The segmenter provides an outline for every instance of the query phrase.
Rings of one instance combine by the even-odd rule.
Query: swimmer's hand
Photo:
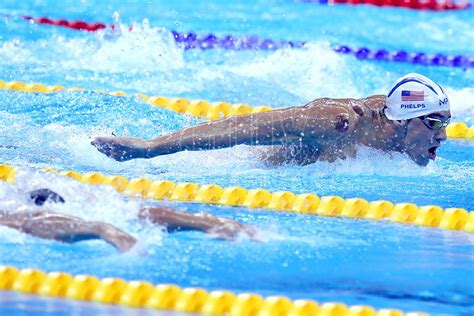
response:
[[[147,158],[147,142],[139,138],[121,137],[98,137],[90,143],[95,146],[99,151],[109,157],[114,159],[118,161],[124,161],[137,158]]]
[[[248,225],[242,224],[236,221],[230,219],[214,216],[208,213],[190,213],[178,211],[167,207],[143,207],[139,213],[139,218],[153,223],[158,225],[162,225],[166,227],[168,231],[193,230],[197,230],[202,231],[221,239],[232,241],[237,241],[241,237],[246,237],[256,241],[263,241],[256,229]]]
[[[137,241],[134,237],[115,227],[109,224],[100,223],[100,237],[105,241],[113,246],[121,252],[126,252],[130,250],[137,242]]]
[[[259,237],[259,233],[257,229],[249,225],[243,224],[233,220],[225,218],[219,217],[215,217],[209,214],[202,213],[200,214],[196,214],[196,216],[202,216],[206,223],[204,230],[205,232],[218,238],[223,239],[229,241],[238,241],[240,237],[248,238],[254,241],[263,241]]]

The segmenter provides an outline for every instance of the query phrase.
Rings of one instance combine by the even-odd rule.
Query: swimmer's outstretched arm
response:
[[[140,210],[139,215],[140,219],[164,226],[170,231],[177,230],[199,230],[226,240],[236,240],[241,234],[254,240],[258,240],[257,236],[258,234],[257,230],[252,227],[233,220],[220,217],[217,217],[207,213],[187,213],[164,207],[145,207]]]
[[[147,141],[138,138],[116,137],[98,137],[92,143],[100,151],[110,157],[122,161],[138,158],[148,158],[175,153],[180,151],[189,150],[193,151],[225,148],[241,144],[256,145],[273,145],[310,143],[315,139],[322,136],[329,137],[335,132],[336,117],[341,111],[346,114],[347,110],[340,104],[346,100],[318,99],[304,106],[289,108],[233,117],[217,121],[204,123],[199,125],[187,128]],[[335,101],[333,105],[325,103]],[[353,118],[348,117],[347,123]]]
[[[60,241],[70,243],[91,239],[102,239],[115,247],[122,252],[129,250],[136,242],[135,238],[112,225],[101,222],[93,221],[87,221],[80,218],[58,213],[43,211],[38,211],[15,213],[7,213],[0,211],[0,224],[40,238],[51,239]]]

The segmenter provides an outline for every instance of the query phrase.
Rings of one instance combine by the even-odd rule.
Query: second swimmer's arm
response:
[[[80,218],[63,214],[45,211],[39,211],[15,213],[9,214],[0,211],[0,224],[40,238],[51,239],[71,243],[89,239],[102,239],[115,247],[121,251],[128,251],[136,242],[135,238],[115,227],[107,223],[92,221],[87,221]]]

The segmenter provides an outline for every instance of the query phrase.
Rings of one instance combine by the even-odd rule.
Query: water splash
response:
[[[99,186],[87,185],[67,177],[28,168],[19,168],[16,173],[15,186],[20,191],[27,192],[43,188],[47,188],[59,194],[65,199],[66,203],[48,203],[47,207],[54,211],[60,211],[71,215],[83,217],[93,220],[101,220],[106,221],[111,218],[118,219],[123,219],[114,223],[126,228],[127,222],[136,219],[140,203],[134,200],[125,200],[114,188],[107,186]],[[120,214],[119,217],[114,215]]]
[[[474,99],[474,88],[470,87],[465,88],[461,89],[454,89],[448,87],[446,92],[450,100],[451,112],[453,121],[459,121],[464,122],[470,125],[474,124],[474,105],[472,100]]]
[[[146,19],[140,24],[135,24],[130,28],[123,24],[118,24],[116,30],[106,30],[98,32],[95,40],[86,39],[72,40],[61,39],[62,45],[69,50],[70,54],[61,64],[73,68],[86,69],[94,71],[117,72],[127,72],[134,73],[152,71],[156,69],[163,71],[168,71],[174,69],[179,69],[184,66],[183,53],[182,49],[177,47],[172,36],[169,31],[163,28],[151,27]]]
[[[357,97],[362,95],[355,87],[351,80],[353,74],[345,65],[344,59],[330,48],[328,42],[317,42],[306,45],[304,49],[297,50],[287,49],[279,50],[267,56],[257,58],[245,64],[229,68],[233,72],[244,77],[254,78],[271,82],[279,87],[300,97],[309,100],[316,98],[317,96],[338,97]],[[344,89],[340,88],[343,81]]]
[[[142,23],[133,24],[131,28],[127,25],[120,23],[116,24],[115,29],[102,30],[94,34],[87,34],[81,37],[66,37],[62,35],[56,35],[52,37],[31,42],[24,42],[17,37],[0,45],[0,55],[8,57],[0,60],[1,64],[9,65],[13,62],[17,64],[32,64],[40,66],[43,70],[48,69],[53,70],[62,69],[89,70],[95,72],[117,73],[122,72],[133,74],[144,72],[165,71],[184,68],[184,62],[183,49],[177,46],[171,33],[163,27],[151,27],[146,18]],[[43,62],[48,59],[48,63]]]

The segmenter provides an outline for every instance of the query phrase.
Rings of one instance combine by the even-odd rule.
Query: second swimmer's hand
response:
[[[233,220],[224,218],[217,218],[216,220],[212,220],[212,225],[211,225],[203,231],[209,234],[225,240],[232,241],[237,241],[241,237],[246,237],[252,240],[257,241],[263,241],[259,237],[259,232],[253,227],[249,225],[243,224]]]
[[[120,137],[98,137],[90,143],[93,145],[101,152],[107,156],[114,159],[118,161],[124,161],[136,158],[147,158],[147,145],[146,141],[138,138]]]
[[[116,248],[121,252],[125,252],[131,249],[137,242],[137,241],[134,237],[119,229],[111,225],[107,224],[102,224],[100,228],[101,234],[100,232],[100,237],[104,240],[112,245]]]

